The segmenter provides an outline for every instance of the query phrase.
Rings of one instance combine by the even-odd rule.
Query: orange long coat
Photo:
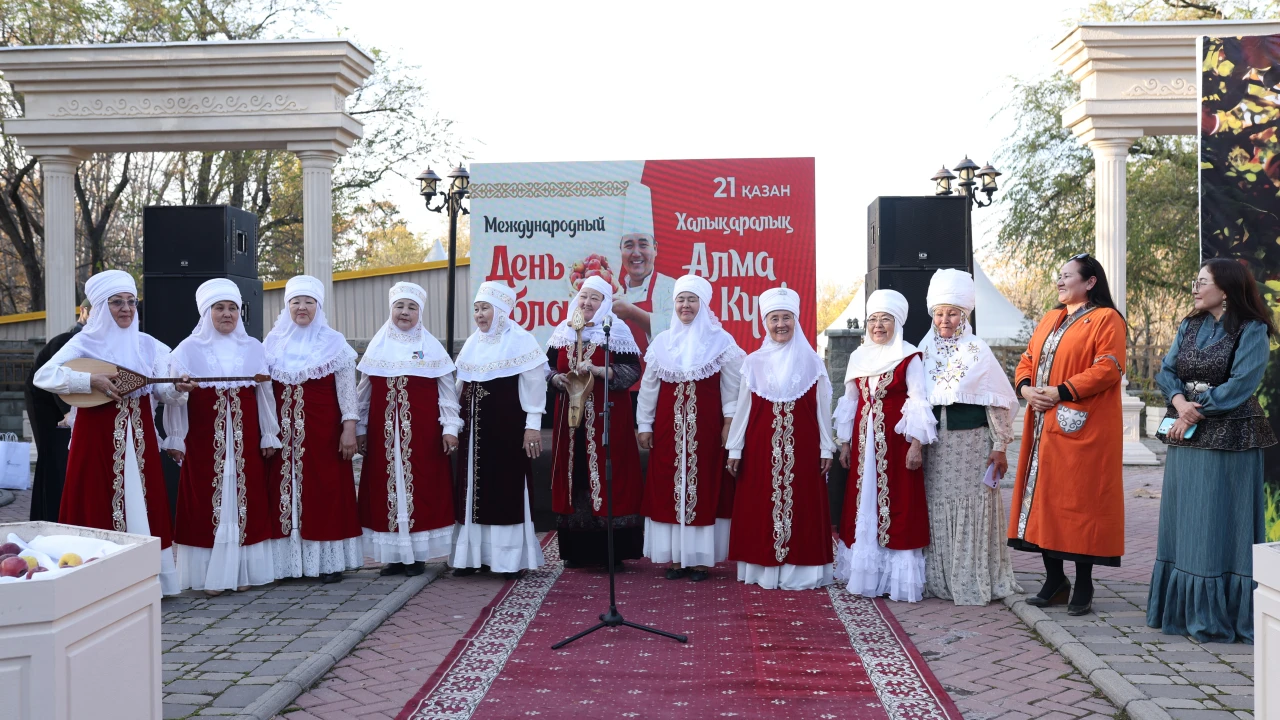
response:
[[[1027,407],[1009,525],[1009,537],[1059,552],[1104,557],[1118,557],[1124,554],[1124,507],[1123,503],[1121,382],[1126,362],[1126,323],[1116,310],[1096,307],[1070,321],[1055,348],[1046,348],[1046,339],[1068,318],[1066,309],[1051,310],[1037,326],[1016,370],[1015,386],[1028,379],[1033,387],[1067,385],[1073,397],[1042,415]],[[1046,365],[1047,379],[1040,370]]]

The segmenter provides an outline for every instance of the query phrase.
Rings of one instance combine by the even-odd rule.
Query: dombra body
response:
[[[194,383],[211,382],[232,382],[243,381],[264,382],[270,379],[269,375],[262,374],[243,377],[222,377],[200,378],[152,378],[132,370],[118,366],[112,363],[90,358],[76,358],[65,363],[64,367],[73,371],[94,374],[116,375],[117,394],[123,396],[150,384],[188,382]],[[111,397],[95,389],[88,393],[69,394],[61,396],[64,401],[75,407],[96,407],[113,401]]]

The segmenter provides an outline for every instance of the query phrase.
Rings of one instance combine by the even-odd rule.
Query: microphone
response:
[[[611,312],[609,315],[606,315],[603,321],[603,330],[606,336],[608,336],[611,330],[612,318]]]

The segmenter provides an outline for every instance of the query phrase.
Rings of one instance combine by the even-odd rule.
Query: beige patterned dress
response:
[[[963,430],[947,430],[945,405],[937,428],[938,440],[924,448],[925,487],[930,524],[931,544],[925,548],[926,574],[924,596],[953,600],[956,605],[986,605],[992,600],[1023,592],[1014,577],[1006,541],[1007,514],[1003,509],[1001,491],[988,488],[983,481],[992,447],[1004,450],[1012,439],[1012,418],[1007,408],[986,406],[988,426]]]

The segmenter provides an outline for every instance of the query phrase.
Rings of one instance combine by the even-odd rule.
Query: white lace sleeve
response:
[[[356,431],[358,436],[367,434],[368,418],[372,391],[370,377],[363,374],[357,388],[357,426]]]
[[[354,363],[337,369],[334,374],[339,407],[342,414],[341,421],[354,420],[358,422],[359,418],[356,388],[356,372]]]
[[[986,413],[994,451],[1004,452],[1013,439],[1012,420],[1012,413],[1010,409],[998,406],[986,406]]]
[[[180,405],[185,405],[188,399],[188,393],[178,391],[174,383],[157,383],[151,386],[151,390],[158,400],[167,406]],[[153,377],[163,377],[170,376],[171,369],[171,352],[168,346],[152,338],[155,348],[155,358],[153,362],[153,366],[150,370]]]
[[[836,436],[841,444],[851,442],[854,424],[857,414],[859,399],[855,382],[851,381],[846,383],[845,392],[838,401],[834,415]]]
[[[637,399],[637,432],[644,433],[652,433],[656,412],[656,408],[661,387],[661,381],[657,373],[657,367],[653,364],[647,364],[641,379],[640,388]]]
[[[936,440],[936,428],[937,422],[927,396],[923,364],[918,356],[912,358],[907,369],[907,399],[904,403],[901,418],[893,430],[910,440],[918,440],[923,444],[929,444]]]
[[[163,426],[165,430],[166,436],[160,443],[160,450],[174,450],[185,453],[185,438],[189,430],[188,413],[188,408],[186,404],[177,405],[173,404],[165,404],[163,416]]]
[[[440,414],[439,419],[444,434],[458,436],[464,423],[460,416],[461,405],[459,404],[454,372],[437,378],[438,402]],[[367,407],[365,416],[367,418]]]
[[[723,417],[730,418],[735,417],[738,406],[739,388],[742,382],[741,369],[746,356],[740,356],[721,365],[720,376],[720,384],[722,408]]]
[[[750,410],[752,400],[749,385],[745,382],[741,382],[736,404],[737,410],[732,421],[727,442],[727,447],[730,459],[740,459],[744,448]]]
[[[270,380],[256,385],[255,393],[258,409],[258,415],[260,439],[260,448],[281,448],[280,430],[272,384]]]
[[[62,367],[68,361],[82,357],[72,343],[67,343],[44,364],[34,375],[33,382],[35,386],[52,393],[61,395],[70,394],[84,394],[91,391],[90,382],[91,374],[74,371]]]
[[[819,377],[817,388],[817,416],[820,439],[821,458],[832,458],[836,449],[835,441],[832,436],[831,414],[829,410],[833,393],[830,380],[825,374]]]
[[[546,410],[547,381],[542,367],[537,367],[523,372],[518,378],[519,395],[522,408],[526,413],[525,430],[540,430],[543,416]]]

